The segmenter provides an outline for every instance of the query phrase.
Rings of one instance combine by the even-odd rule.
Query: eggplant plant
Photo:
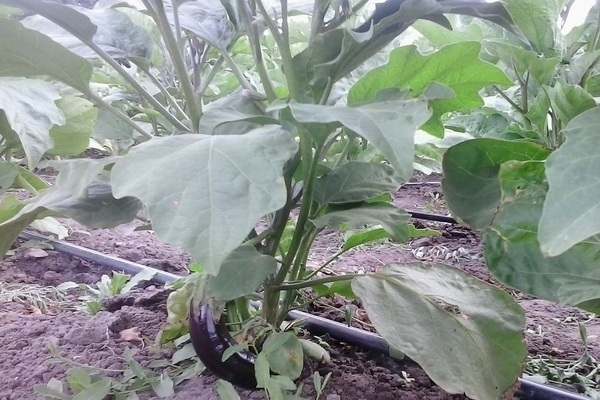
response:
[[[414,45],[404,46],[396,39],[418,20],[452,28],[448,15],[459,14],[478,19],[489,29],[499,25],[506,35],[523,36],[502,4],[471,0],[389,0],[369,10],[367,1],[278,2],[235,0],[100,0],[92,10],[35,0],[0,0],[0,36],[14,39],[0,42],[0,107],[3,117],[0,167],[12,173],[2,177],[2,188],[16,187],[27,169],[14,167],[14,162],[59,169],[56,184],[24,203],[9,195],[0,204],[0,254],[8,249],[21,230],[40,217],[63,214],[92,227],[107,227],[130,221],[143,210],[158,238],[187,250],[195,260],[190,278],[168,299],[169,318],[160,340],[168,341],[189,331],[200,358],[216,375],[244,388],[264,388],[269,398],[299,398],[294,381],[302,374],[304,353],[326,358],[323,349],[297,336],[296,327],[285,322],[289,311],[306,303],[304,292],[310,288],[321,295],[340,294],[359,297],[377,331],[397,350],[419,363],[436,383],[450,393],[465,393],[473,399],[502,399],[513,390],[526,356],[523,310],[504,292],[446,264],[390,264],[377,273],[324,276],[320,272],[344,253],[360,245],[385,238],[405,242],[418,233],[409,222],[409,214],[393,205],[390,195],[413,175],[416,131],[441,139],[449,114],[482,108],[481,90],[492,87],[507,89],[514,84],[498,66],[481,58],[482,44],[476,41],[458,41],[425,55]],[[47,159],[57,142],[50,129],[67,125],[64,116],[83,104],[92,111],[77,132],[110,154],[101,158]],[[362,228],[347,239],[338,253],[321,265],[309,266],[310,249],[326,228]],[[15,17],[15,8],[28,12],[26,17]]]
[[[477,138],[453,146],[446,153],[443,161],[444,175],[443,190],[452,213],[467,224],[483,231],[486,264],[494,276],[507,285],[534,296],[598,313],[600,294],[598,263],[600,255],[600,217],[598,203],[598,171],[600,157],[597,127],[600,120],[600,109],[597,105],[600,77],[600,48],[599,3],[594,3],[583,23],[566,32],[562,29],[571,12],[572,1],[547,2],[540,0],[516,1],[504,0],[503,4],[523,35],[511,36],[475,22],[470,26],[455,27],[452,34],[431,24],[419,22],[415,27],[436,47],[466,37],[477,40],[485,29],[486,35],[482,56],[503,68],[515,83],[512,87],[489,90],[484,109],[472,114],[453,115],[447,125],[470,133]]]

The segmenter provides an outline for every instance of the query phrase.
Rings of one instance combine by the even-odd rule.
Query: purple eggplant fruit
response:
[[[194,305],[190,309],[189,325],[191,341],[198,356],[208,370],[218,377],[228,381],[234,385],[246,389],[256,389],[257,383],[255,375],[255,364],[256,356],[248,351],[242,351],[235,353],[226,360],[222,361],[223,354],[229,348],[237,344],[229,332],[224,319],[215,322],[210,307],[206,304],[201,304],[198,310]]]

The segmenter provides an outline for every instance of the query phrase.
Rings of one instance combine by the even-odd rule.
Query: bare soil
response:
[[[101,374],[118,378],[124,365],[124,348],[132,349],[135,359],[145,367],[155,360],[171,356],[173,350],[157,348],[153,343],[166,318],[166,298],[169,293],[162,288],[150,285],[104,303],[105,310],[93,316],[81,308],[75,298],[54,297],[51,292],[38,302],[7,298],[7,293],[16,287],[24,289],[55,287],[62,282],[73,281],[79,283],[94,284],[108,271],[95,264],[65,255],[51,249],[31,249],[21,241],[17,243],[14,254],[0,262],[0,295],[4,301],[0,303],[0,400],[43,399],[33,391],[34,385],[45,384],[52,378],[64,380],[69,364],[48,362],[54,359],[49,350],[50,343],[58,348],[62,356],[98,369],[108,369]],[[305,396],[315,395],[310,370],[319,370],[322,376],[332,371],[332,377],[321,398],[326,400],[393,399],[464,399],[464,396],[447,394],[434,384],[415,363],[401,362],[324,338],[331,343],[332,363],[328,365],[311,365],[303,382]],[[460,268],[485,281],[496,283],[483,264],[481,242],[477,233],[461,226],[421,221],[424,226],[441,231],[442,236],[417,239],[407,244],[385,242],[360,248],[345,255],[331,267],[331,271],[376,271],[389,262],[408,262],[417,260],[442,261]],[[531,355],[551,355],[570,360],[578,359],[584,350],[579,335],[578,323],[585,323],[589,337],[588,349],[595,358],[600,358],[600,322],[588,314],[573,308],[565,307],[512,292],[527,313],[527,341]],[[135,223],[113,229],[88,231],[73,223],[68,241],[156,268],[184,275],[191,260],[184,251],[162,243],[150,232],[134,231]],[[413,211],[445,213],[438,185],[405,186],[395,196],[395,203]],[[215,378],[206,372],[177,385],[175,399],[217,399]],[[325,231],[310,259],[316,265],[337,252],[343,240],[343,232]],[[328,304],[314,307],[313,311],[337,320],[344,319],[344,303],[333,301]],[[138,327],[144,342],[126,341],[120,337],[120,331]],[[245,391],[240,394],[243,399],[262,399],[262,393]],[[150,391],[140,397],[146,400],[159,398]]]

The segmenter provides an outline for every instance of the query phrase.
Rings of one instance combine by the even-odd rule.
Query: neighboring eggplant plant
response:
[[[399,46],[395,39],[416,21],[425,20],[450,29],[449,13],[485,20],[484,27],[502,26],[507,35],[522,36],[502,4],[468,0],[390,0],[377,6],[371,16],[363,10],[368,1],[316,1],[307,8],[284,0],[272,7],[259,0],[192,0],[188,1],[100,0],[93,11],[36,0],[0,0],[1,5],[23,9],[30,16],[14,18],[14,8],[2,7],[0,26],[0,46],[1,171],[1,188],[18,187],[30,173],[12,162],[59,169],[56,184],[25,203],[9,195],[0,204],[0,253],[5,252],[28,223],[48,215],[66,215],[93,227],[106,227],[132,220],[143,206],[158,238],[187,250],[196,260],[195,274],[169,298],[168,328],[161,333],[163,343],[187,332],[190,309],[190,334],[202,361],[219,376],[243,387],[263,387],[270,398],[299,398],[294,381],[301,375],[304,353],[326,358],[326,353],[312,342],[301,340],[285,319],[290,310],[304,305],[303,290],[310,288],[323,295],[339,293],[359,297],[377,331],[396,349],[419,363],[436,383],[450,393],[465,393],[472,399],[501,399],[513,391],[527,353],[523,338],[524,313],[508,294],[453,267],[439,264],[392,264],[373,274],[322,276],[320,271],[344,253],[360,245],[387,237],[402,243],[418,233],[409,223],[409,214],[393,205],[390,194],[412,176],[417,128],[442,138],[448,114],[478,109],[484,105],[479,91],[492,87],[507,88],[514,84],[499,67],[481,58],[482,44],[476,41],[455,42],[425,56],[414,46]],[[327,227],[364,228],[346,239],[341,250],[323,265],[308,268],[312,245]],[[53,155],[74,155],[51,151],[62,143],[71,144],[72,132],[110,153],[106,158],[47,159]],[[68,115],[80,115],[78,127],[60,135],[52,133],[68,126]],[[220,384],[224,396],[235,398],[230,385]]]
[[[443,189],[452,214],[471,226],[483,230],[486,263],[493,275],[503,283],[531,295],[564,304],[574,305],[595,313],[600,313],[600,208],[599,204],[600,136],[598,131],[600,112],[596,99],[600,96],[600,2],[594,4],[583,24],[564,34],[561,29],[569,13],[573,1],[503,0],[504,6],[523,35],[515,36],[477,21],[457,21],[452,32],[430,23],[419,22],[414,26],[436,47],[470,39],[483,42],[482,58],[501,66],[517,84],[509,88],[494,88],[486,99],[486,107],[478,112],[452,115],[446,125],[469,133],[478,138],[453,146],[446,152],[443,162],[444,176]]]

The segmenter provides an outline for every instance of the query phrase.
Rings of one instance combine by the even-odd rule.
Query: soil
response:
[[[63,357],[94,367],[101,374],[118,378],[125,364],[124,353],[126,348],[131,349],[135,358],[144,368],[154,361],[170,357],[174,350],[155,347],[154,341],[166,318],[166,299],[168,292],[163,288],[148,284],[127,294],[104,302],[105,309],[94,316],[87,312],[75,295],[59,295],[51,288],[68,281],[93,285],[109,272],[95,264],[65,255],[49,248],[36,248],[35,243],[18,241],[13,254],[0,261],[0,378],[0,400],[43,399],[33,389],[35,385],[46,384],[53,378],[65,381],[66,371],[72,366],[56,360],[50,352],[49,345],[55,345]],[[417,365],[408,361],[401,362],[324,338],[331,344],[332,362],[327,365],[312,365],[307,369],[333,374],[321,398],[326,400],[393,399],[466,399],[462,396],[447,394],[434,384]],[[457,225],[420,221],[423,226],[441,231],[441,236],[416,239],[407,244],[397,244],[385,241],[349,252],[330,267],[331,271],[375,271],[390,262],[407,262],[419,260],[442,261],[462,269],[481,279],[496,284],[483,265],[481,240],[477,233]],[[600,322],[587,313],[511,292],[528,314],[526,338],[531,356],[551,355],[570,360],[577,360],[584,351],[579,335],[578,322],[587,326],[589,353],[596,358],[600,357]],[[113,229],[88,231],[71,222],[65,221],[71,232],[67,241],[153,267],[182,275],[186,274],[190,258],[183,250],[161,243],[151,232],[134,230],[136,225],[130,224]],[[405,186],[395,196],[395,203],[413,211],[445,213],[439,183]],[[216,380],[210,373],[205,372],[177,385],[173,399],[217,399]],[[324,231],[310,259],[315,265],[336,253],[343,241],[343,231]],[[313,311],[337,320],[344,320],[344,303],[334,300],[328,304],[314,307]],[[138,328],[141,340],[124,340],[119,333],[131,328]],[[311,373],[302,380],[305,395],[315,397]],[[38,294],[38,300],[9,295],[16,289],[19,294],[27,290]],[[239,395],[244,399],[260,399],[264,396],[259,392],[242,391]],[[158,399],[150,390],[140,395],[140,399]],[[357,325],[367,329],[369,324],[357,321]]]

